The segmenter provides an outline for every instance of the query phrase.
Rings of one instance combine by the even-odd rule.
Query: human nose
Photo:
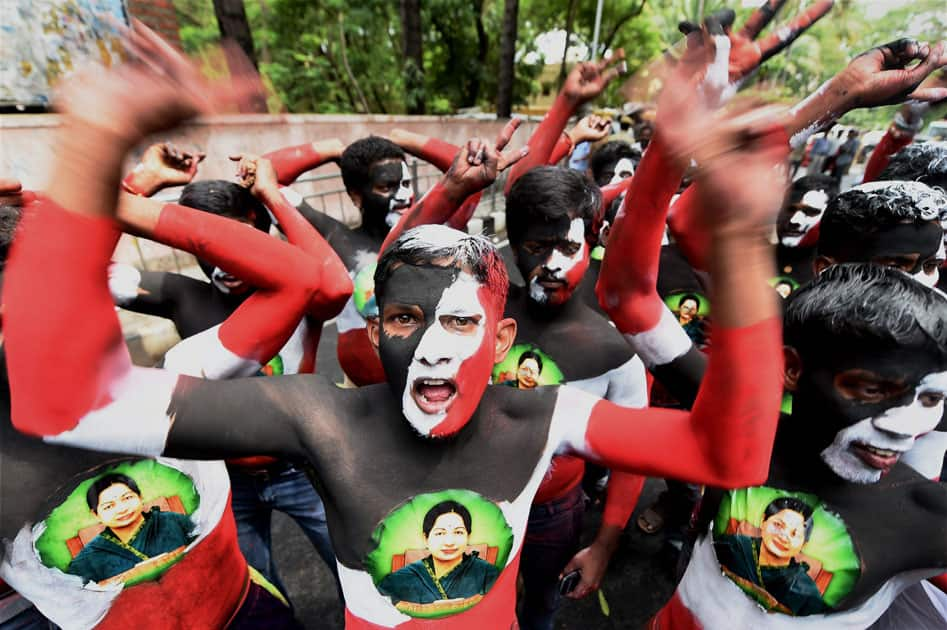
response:
[[[872,421],[873,426],[879,430],[901,439],[914,438],[933,429],[939,421],[943,410],[943,403],[926,409],[915,399],[912,403],[902,406],[889,409]]]
[[[415,359],[428,367],[447,363],[451,360],[450,349],[450,344],[438,322],[426,330],[415,352]]]

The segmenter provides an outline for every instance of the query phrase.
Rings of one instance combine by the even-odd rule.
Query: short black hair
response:
[[[798,203],[807,192],[817,190],[821,190],[825,191],[829,198],[835,197],[839,191],[839,181],[830,175],[816,174],[811,174],[799,178],[793,181],[790,187],[788,198],[790,203]]]
[[[86,495],[86,500],[89,507],[95,513],[97,508],[100,494],[113,485],[118,484],[122,484],[126,486],[136,494],[141,496],[141,492],[136,482],[128,476],[120,473],[111,473],[103,476],[96,480],[88,489]]]
[[[888,181],[858,186],[834,197],[830,201],[822,218],[817,249],[819,254],[833,257],[848,262],[860,243],[870,236],[903,223],[921,223],[937,220],[947,207],[947,196],[944,192],[919,182],[907,181]]]
[[[599,179],[606,167],[614,165],[619,161],[626,158],[631,160],[637,168],[642,156],[641,152],[625,141],[619,140],[613,140],[603,144],[593,150],[589,159],[589,169],[592,175],[593,181],[599,182]]]
[[[422,529],[425,538],[428,538],[431,530],[438,517],[450,513],[455,513],[460,516],[467,530],[468,534],[471,532],[472,522],[471,515],[469,511],[465,506],[458,502],[453,500],[447,500],[439,503],[428,510],[423,520]]]
[[[947,299],[940,293],[928,288],[897,269],[870,263],[845,263],[830,266],[809,283],[793,291],[787,300],[783,323],[785,343],[799,351],[804,361],[808,353],[821,354],[826,349],[847,343],[862,346],[877,344],[883,347],[916,349],[920,352],[929,352],[931,347],[938,348],[940,362],[947,359]]]
[[[805,536],[805,540],[809,541],[813,526],[813,508],[808,504],[800,499],[792,497],[780,497],[769,503],[765,509],[764,514],[763,521],[784,510],[789,510],[797,512],[803,516],[806,530]]]
[[[539,166],[520,176],[510,190],[506,203],[506,216],[508,237],[512,244],[522,243],[529,225],[557,219],[563,216],[570,216],[583,219],[586,240],[590,241],[595,237],[601,217],[602,196],[599,187],[588,180],[579,172],[569,168],[553,166]]]
[[[527,350],[522,353],[518,359],[517,365],[519,366],[522,365],[525,360],[530,359],[534,359],[537,363],[538,369],[541,375],[543,368],[543,360],[539,354],[531,350]]]
[[[339,163],[344,185],[347,190],[360,192],[366,189],[370,183],[369,173],[372,165],[378,162],[390,159],[405,160],[405,153],[401,147],[387,139],[372,135],[366,138],[360,139],[348,145],[340,157]]]
[[[700,298],[695,294],[691,293],[687,293],[680,296],[678,303],[678,309],[686,300],[693,300],[697,305],[699,311],[702,302]]]
[[[203,180],[187,184],[182,191],[178,204],[232,219],[245,220],[252,216],[254,225],[258,229],[268,233],[271,223],[269,214],[264,205],[247,189],[235,183],[224,180]]]
[[[4,268],[9,253],[21,215],[21,208],[11,205],[0,205],[0,271]]]
[[[908,145],[891,158],[887,166],[879,175],[878,180],[896,180],[917,181],[933,186],[947,188],[947,142],[927,142]]]

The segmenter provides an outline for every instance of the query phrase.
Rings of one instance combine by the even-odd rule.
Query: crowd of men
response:
[[[947,497],[941,478],[947,451],[947,296],[941,290],[947,226],[947,144],[913,142],[926,108],[947,100],[945,45],[903,39],[870,49],[790,110],[731,98],[746,78],[832,8],[820,1],[768,36],[758,37],[785,0],[769,0],[738,28],[731,10],[682,26],[687,49],[664,65],[663,88],[652,106],[635,109],[613,135],[611,119],[579,115],[621,72],[623,53],[577,65],[523,149],[508,149],[521,121],[514,119],[492,140],[473,138],[461,146],[403,129],[349,143],[327,138],[287,148],[253,147],[234,157],[234,180],[201,180],[202,154],[154,143],[127,174],[122,162],[147,136],[259,96],[253,75],[212,83],[140,22],[127,32],[128,63],[62,85],[52,175],[43,191],[26,191],[14,180],[0,180],[2,266],[0,469],[0,628],[321,628],[326,620],[298,619],[273,559],[272,511],[283,511],[298,523],[335,578],[347,628],[552,628],[563,598],[583,598],[598,589],[649,476],[667,480],[667,490],[636,522],[647,533],[664,528],[677,565],[677,587],[648,628],[944,628],[947,621]],[[821,143],[801,177],[789,157],[850,110],[907,102],[869,159],[860,185],[844,184],[858,146],[856,134],[847,135],[827,175]],[[155,368],[132,364],[115,307],[170,319],[182,338]],[[290,186],[302,173],[335,162],[362,221],[354,229],[309,206]],[[207,280],[111,262],[123,231],[196,255]],[[466,229],[484,191],[505,172],[506,226],[516,277],[494,243]],[[334,318],[345,388],[320,375],[315,354],[325,322]],[[434,164],[444,175],[421,199],[414,199],[407,154]],[[588,547],[580,545],[589,497],[599,497],[604,515]],[[161,189],[184,185],[176,204],[152,198]]]

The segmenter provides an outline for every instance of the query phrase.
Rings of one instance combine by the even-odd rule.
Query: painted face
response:
[[[791,203],[780,212],[777,222],[777,233],[780,243],[787,247],[796,247],[810,230],[819,222],[826,208],[829,198],[828,194],[823,190],[808,190],[797,202]]]
[[[784,509],[764,521],[761,528],[762,543],[772,555],[782,560],[793,558],[799,554],[806,541],[805,536],[806,531],[804,515],[792,509]]]
[[[912,448],[917,437],[934,429],[939,423],[944,411],[944,398],[947,393],[947,373],[931,354],[912,348],[897,348],[871,354],[869,350],[852,348],[845,353],[846,361],[830,367],[815,367],[807,377],[804,371],[799,390],[794,396],[794,411],[797,402],[804,411],[802,417],[820,418],[818,426],[814,423],[807,439],[820,449],[822,459],[836,475],[848,481],[858,483],[875,483],[895,465],[903,454]]]
[[[446,563],[459,559],[467,548],[469,533],[461,516],[453,512],[440,515],[435,521],[426,540],[426,546],[436,560]]]
[[[380,321],[379,353],[389,384],[396,396],[401,398],[404,417],[421,436],[443,437],[458,432],[472,416],[489,381],[494,356],[493,345],[497,325],[495,308],[491,306],[487,289],[470,274],[455,267],[401,265],[392,272],[386,283]]]
[[[95,513],[104,526],[111,528],[122,528],[133,524],[142,518],[142,504],[141,497],[127,486],[121,483],[115,483],[110,486],[100,493]]]
[[[596,183],[601,186],[618,183],[632,176],[635,171],[635,166],[633,161],[628,158],[621,158],[616,162],[603,169],[596,179]]]
[[[571,219],[567,216],[561,216],[556,219],[531,225],[527,229],[523,242],[514,247],[518,269],[527,281],[530,300],[536,303],[547,305],[561,305],[567,302],[582,279],[589,265],[589,250],[584,234],[584,224],[581,218]]]
[[[906,273],[925,286],[934,287],[939,280],[939,269],[945,259],[945,248],[943,240],[943,229],[938,221],[930,221],[919,224],[913,223],[905,223],[875,235],[865,243],[865,252],[871,262],[897,268]]]
[[[389,159],[374,163],[369,172],[370,188],[362,194],[362,209],[365,221],[371,225],[386,231],[397,223],[401,216],[413,203],[413,192],[411,176],[407,165],[403,160]]]
[[[538,363],[534,358],[527,358],[518,366],[517,374],[518,388],[523,389],[530,389],[535,388],[538,384],[538,380],[540,376],[540,371]]]
[[[696,315],[698,311],[698,304],[692,299],[685,299],[681,301],[679,308],[679,319],[681,323],[686,323],[691,321]]]

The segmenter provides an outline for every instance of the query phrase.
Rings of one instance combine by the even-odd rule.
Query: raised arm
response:
[[[403,214],[397,225],[390,230],[380,250],[383,251],[405,231],[414,227],[427,224],[441,224],[449,221],[467,199],[479,193],[496,180],[498,174],[527,156],[529,149],[525,147],[517,151],[502,152],[521,122],[515,118],[504,126],[493,144],[481,139],[471,139],[458,151],[451,166],[440,181],[419,201]]]
[[[56,186],[26,214],[6,273],[4,290],[6,351],[9,364],[12,422],[17,429],[54,442],[101,450],[154,455],[162,452],[174,417],[169,406],[179,379],[175,373],[132,366],[106,284],[107,267],[119,233],[113,218],[122,159],[131,146],[145,135],[165,130],[175,123],[198,113],[209,113],[234,99],[233,89],[209,85],[176,52],[140,23],[135,22],[126,45],[150,63],[127,65],[103,75],[85,78],[66,86],[61,125],[56,132]],[[231,455],[268,453],[293,454],[300,452],[296,432],[273,417],[265,420],[245,414],[238,403],[225,410],[231,428],[214,437],[219,448]],[[246,252],[276,246],[267,252],[285,256],[279,264],[300,263],[301,252],[246,226],[225,220],[219,227],[246,239]],[[55,269],[63,290],[35,295],[35,284]],[[183,220],[173,206],[160,212],[160,223]],[[260,378],[243,384],[250,396]],[[201,422],[200,413],[182,423]],[[77,212],[65,209],[65,203],[76,203]],[[206,382],[200,386],[211,389],[218,383]]]
[[[610,81],[619,75],[624,69],[624,51],[619,49],[613,56],[598,62],[583,62],[576,65],[569,74],[562,88],[552,106],[529,140],[529,155],[515,166],[508,177],[505,190],[507,194],[517,179],[534,167],[547,164],[553,151],[563,132],[569,119],[581,105],[597,97],[603,91]]]
[[[428,162],[443,173],[449,169],[460,147],[440,139],[397,128],[390,132],[390,140],[412,155]]]
[[[331,161],[337,161],[346,147],[337,139],[327,139],[288,147],[267,153],[261,156],[271,162],[276,173],[279,184],[287,186],[294,182],[302,173],[316,168]]]
[[[894,119],[873,151],[865,167],[862,183],[875,181],[888,164],[894,155],[913,141],[915,135],[920,129],[923,124],[923,117],[929,106],[925,103],[910,102],[903,105],[895,115]]]

